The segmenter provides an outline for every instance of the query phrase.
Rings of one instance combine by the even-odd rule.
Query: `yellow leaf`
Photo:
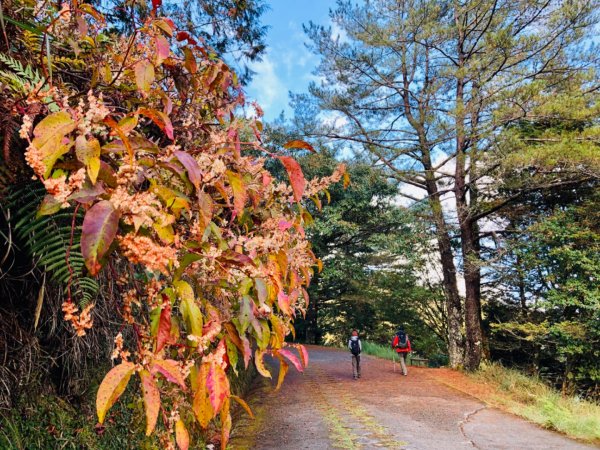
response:
[[[284,380],[286,374],[289,368],[289,366],[281,357],[279,358],[280,362],[280,366],[277,385],[275,390],[279,390]]]
[[[155,79],[155,70],[153,65],[147,60],[141,60],[135,65],[134,69],[136,82],[139,92],[140,91],[145,95],[150,91],[151,86]]]
[[[72,142],[63,142],[64,137],[74,130],[76,125],[70,114],[64,111],[60,111],[49,115],[37,124],[33,132],[34,137],[32,144],[38,151],[42,157],[42,161],[45,166],[45,170],[44,177],[48,177],[56,160],[70,149]]]
[[[160,408],[160,393],[153,376],[146,369],[139,372],[141,380],[143,393],[143,398],[146,415],[146,435],[149,436],[155,428]]]
[[[75,139],[75,147],[77,159],[86,166],[87,172],[92,184],[95,184],[100,168],[100,161],[101,147],[99,142],[95,137],[88,140],[85,136],[81,135]]]
[[[261,375],[267,378],[272,378],[272,377],[271,373],[267,370],[264,363],[263,358],[266,352],[261,350],[256,350],[255,355],[255,364],[258,371]]]
[[[134,364],[130,362],[123,362],[113,368],[107,373],[100,386],[97,394],[96,405],[98,418],[100,423],[103,423],[106,413],[109,410],[126,388],[130,378],[135,368]]]
[[[240,215],[243,210],[248,197],[246,187],[244,183],[240,174],[229,170],[227,170],[226,173],[229,183],[233,191],[234,201],[234,210]]]

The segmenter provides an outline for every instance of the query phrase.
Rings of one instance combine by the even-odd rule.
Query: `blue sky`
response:
[[[247,96],[258,101],[265,113],[265,119],[269,121],[275,119],[283,110],[289,118],[290,114],[288,91],[296,93],[306,92],[309,82],[316,78],[312,73],[318,62],[318,57],[310,52],[305,46],[307,39],[301,25],[312,21],[318,24],[331,25],[328,13],[330,8],[335,7],[335,0],[271,0],[269,4],[270,8],[263,16],[263,24],[270,26],[266,40],[268,48],[261,61],[251,64],[250,68],[256,72],[253,81],[246,89]]]

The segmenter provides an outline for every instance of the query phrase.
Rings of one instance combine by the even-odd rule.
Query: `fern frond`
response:
[[[39,71],[37,69],[33,69],[30,65],[25,66],[18,60],[6,54],[0,53],[0,62],[1,62],[14,72],[14,74],[20,77],[33,84],[39,83],[43,78]]]
[[[80,306],[84,307],[94,300],[99,290],[99,285],[95,279],[85,276],[85,263],[81,251],[80,242],[83,213],[78,213],[76,220],[77,226],[72,230],[71,226],[74,212],[72,208],[63,210],[53,215],[37,217],[37,209],[46,193],[45,188],[38,183],[28,183],[18,188],[13,188],[3,207],[10,210],[11,223],[16,237],[38,267],[42,268],[54,281],[65,285],[71,281],[71,291],[74,298],[78,299]],[[70,246],[72,231],[73,232],[73,242]],[[70,251],[67,265],[67,251]]]

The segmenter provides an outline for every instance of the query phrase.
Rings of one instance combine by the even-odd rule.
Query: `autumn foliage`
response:
[[[267,354],[280,360],[279,386],[290,364],[300,371],[309,363],[304,346],[285,344],[295,316],[304,313],[309,301],[306,290],[317,262],[303,229],[312,219],[302,202],[311,197],[318,203],[318,194],[345,175],[342,166],[328,178],[306,181],[298,163],[290,155],[268,153],[261,144],[262,112],[257,105],[247,106],[235,74],[203,44],[158,13],[159,1],[132,9],[133,32],[116,34],[92,5],[73,1],[57,10],[49,3],[32,12],[30,20],[44,41],[38,61],[27,61],[43,74],[40,81],[23,86],[24,95],[13,95],[12,116],[20,122],[20,137],[28,142],[25,159],[48,192],[38,212],[44,216],[68,207],[86,211],[81,230],[81,249],[89,275],[109,271],[121,287],[121,300],[115,306],[115,316],[134,339],[115,336],[114,367],[106,375],[97,393],[97,413],[100,424],[135,376],[145,408],[147,434],[158,432],[165,448],[188,449],[191,428],[219,424],[223,449],[227,443],[231,427],[231,401],[236,401],[250,412],[244,401],[230,392],[230,375],[253,364],[264,377],[272,377],[263,360]],[[80,307],[69,290],[61,311],[80,337],[93,325],[93,304]],[[276,180],[263,166],[268,158],[278,158],[289,176],[290,184]],[[82,70],[70,71],[56,62],[74,60]],[[293,140],[285,147],[311,150],[308,144]],[[117,273],[113,266],[119,262],[135,269]]]

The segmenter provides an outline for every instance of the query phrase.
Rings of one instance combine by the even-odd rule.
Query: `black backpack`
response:
[[[407,336],[405,332],[402,331],[397,333],[398,339],[398,343],[396,346],[397,348],[401,348],[403,349],[408,347],[408,340]]]
[[[360,353],[360,348],[359,339],[355,339],[357,340],[350,340],[350,345],[351,353],[356,356],[358,356]]]

